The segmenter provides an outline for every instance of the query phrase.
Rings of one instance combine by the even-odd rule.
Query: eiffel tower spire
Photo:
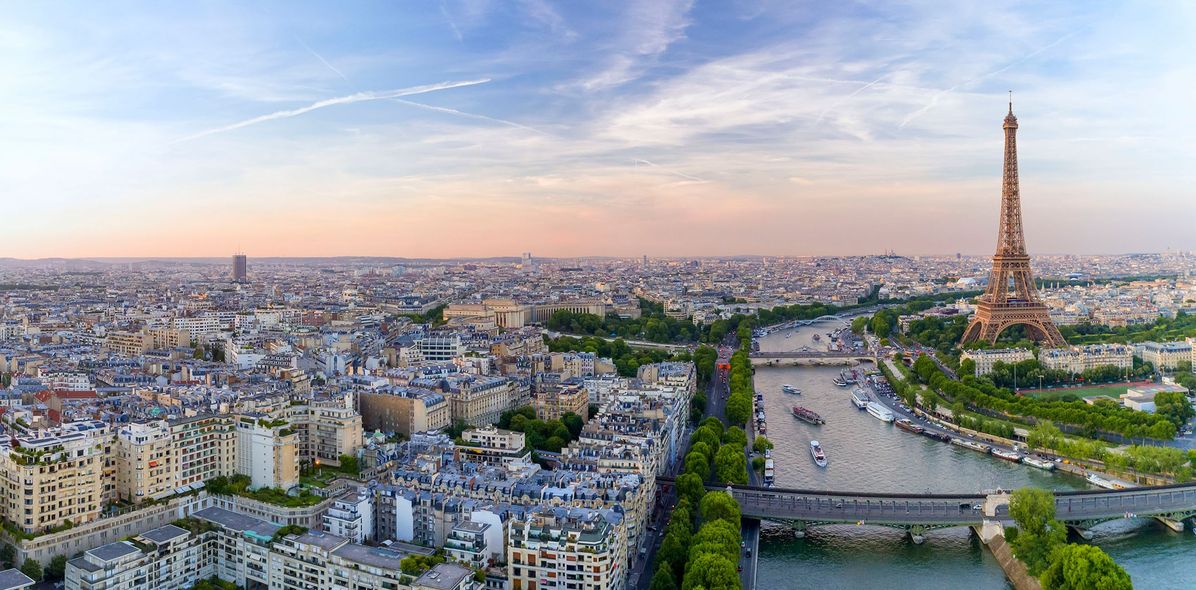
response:
[[[994,343],[1005,329],[1014,325],[1025,325],[1029,337],[1051,346],[1063,346],[1067,344],[1050,318],[1048,309],[1041,302],[1034,281],[1025,244],[1022,222],[1017,156],[1016,133],[1019,124],[1012,111],[1012,100],[1010,91],[1009,110],[1003,124],[1005,139],[1001,207],[997,245],[986,293],[980,297],[975,315],[964,333],[962,342],[966,343],[981,339]]]

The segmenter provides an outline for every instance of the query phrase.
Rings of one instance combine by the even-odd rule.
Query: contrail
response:
[[[661,166],[653,162],[637,158],[632,160],[634,164],[642,163],[657,168],[674,175],[690,180],[703,183],[709,182],[708,180],[687,174]]]
[[[348,78],[338,69],[331,64],[320,54],[313,49],[300,38],[296,34],[295,38],[307,51],[321,62],[329,69],[345,81],[349,82]]]
[[[820,112],[815,124],[820,124],[827,113],[833,110],[839,105],[856,96],[865,90],[875,85],[888,75],[887,73],[868,83],[863,85],[848,95],[836,101]]]
[[[442,14],[445,18],[460,43],[463,43],[463,37],[460,31],[449,12],[443,0],[440,3],[440,9]]]
[[[450,108],[437,106],[406,100],[399,98],[394,98],[395,102],[429,110],[468,118],[492,122],[516,128],[527,130],[542,135],[548,136],[551,135],[538,129],[512,121],[462,111]]]
[[[321,100],[300,108],[274,112],[220,127],[207,130],[182,138],[171,143],[179,143],[238,129],[273,120],[294,117],[327,107],[395,98],[487,83],[491,81],[488,77],[482,79],[424,85],[388,91],[370,91],[360,92],[345,96]]]
[[[955,85],[934,95],[928,103],[908,116],[900,123],[899,128],[903,128],[909,123],[935,106],[943,96],[952,92],[961,87],[968,86],[1004,72],[1029,60],[1047,50],[1054,47],[1078,33],[1078,31],[1073,31],[1038,49],[998,69]]]

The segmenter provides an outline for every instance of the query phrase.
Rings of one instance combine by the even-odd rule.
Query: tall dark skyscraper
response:
[[[235,254],[233,257],[233,269],[232,278],[234,282],[247,282],[247,256],[243,254]]]

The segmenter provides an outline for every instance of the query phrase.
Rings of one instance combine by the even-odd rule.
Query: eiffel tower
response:
[[[997,246],[986,292],[980,297],[976,307],[976,312],[963,335],[962,344],[984,339],[995,344],[999,335],[1010,326],[1023,325],[1029,338],[1047,346],[1064,347],[1066,342],[1050,318],[1048,309],[1040,300],[1031,271],[1030,260],[1026,250],[1022,225],[1016,145],[1017,118],[1013,115],[1011,99],[1008,114],[1004,120],[1005,145],[1001,210]]]

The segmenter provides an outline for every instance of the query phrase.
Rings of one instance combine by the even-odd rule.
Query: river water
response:
[[[1075,476],[1049,473],[904,432],[859,410],[849,400],[850,391],[830,383],[842,367],[757,368],[755,388],[764,394],[769,439],[774,443],[777,487],[866,492],[973,492],[1000,487],[1006,489],[1029,486],[1063,490],[1089,488],[1087,482]],[[963,528],[928,532],[924,545],[913,545],[899,530],[843,525],[811,529],[804,539],[762,541],[758,564],[757,587],[772,590],[882,588],[959,589],[1010,589],[995,558]],[[1131,574],[1137,589],[1196,589],[1196,535],[1174,533],[1149,520],[1110,522],[1095,529],[1095,541]],[[759,340],[763,351],[781,351],[825,347],[826,333],[846,323],[831,320],[793,331],[772,334]],[[820,414],[828,423],[815,427],[795,419],[788,413],[792,405],[802,405]],[[830,460],[826,469],[815,466],[807,450],[811,439],[819,440]],[[802,390],[802,395],[782,394],[781,384],[790,384]],[[822,335],[822,343],[812,340],[815,333]]]

